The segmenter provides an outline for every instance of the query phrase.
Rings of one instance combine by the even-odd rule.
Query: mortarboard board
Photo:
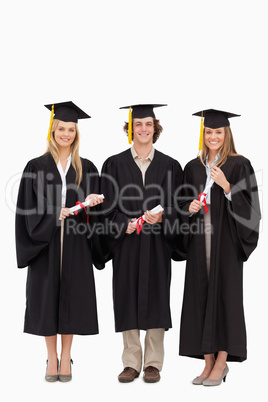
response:
[[[151,117],[155,118],[154,110],[152,110],[156,107],[168,106],[166,105],[168,104],[140,104],[136,105],[132,105],[128,106],[120,107],[120,109],[129,109],[129,113],[128,132],[128,139],[130,145],[132,142],[132,118],[142,118]]]
[[[235,114],[228,112],[212,109],[208,109],[193,114],[193,116],[200,116],[201,118],[200,136],[199,143],[199,150],[203,149],[202,148],[203,136],[203,126],[208,127],[214,129],[222,127],[230,126],[230,123],[228,119],[232,117],[239,117],[240,115]],[[203,116],[204,118],[204,123],[203,120]]]
[[[78,119],[89,118],[91,117],[71,101],[66,101],[68,102],[64,102],[53,104],[46,105],[44,106],[50,110],[51,110],[51,115],[48,135],[47,140],[48,138],[48,142],[50,142],[50,136],[53,119],[57,119],[66,122],[72,122],[77,123]]]

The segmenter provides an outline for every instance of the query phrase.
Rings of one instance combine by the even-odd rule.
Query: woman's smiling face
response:
[[[205,126],[205,130],[204,141],[206,146],[212,151],[217,151],[223,146],[225,138],[225,131],[224,127],[216,128],[218,129],[213,129],[206,127]]]
[[[70,147],[73,142],[74,142],[76,134],[76,127],[75,123],[71,122],[69,122],[59,121],[59,123],[56,129],[54,134],[55,140],[58,145],[63,148]]]

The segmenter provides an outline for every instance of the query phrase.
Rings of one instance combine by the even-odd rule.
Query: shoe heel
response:
[[[226,375],[223,379],[223,382],[226,382],[226,377],[227,377]]]

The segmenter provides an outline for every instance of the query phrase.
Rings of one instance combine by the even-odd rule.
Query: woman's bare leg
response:
[[[73,339],[73,335],[61,335],[61,339],[62,345],[61,354],[60,373],[62,375],[69,375],[70,373],[70,368],[71,352],[71,348]]]
[[[209,376],[209,379],[216,380],[220,378],[221,377],[226,366],[226,364],[228,353],[224,351],[219,351],[218,354],[215,364],[211,373]]]
[[[205,367],[201,375],[199,376],[204,378],[209,376],[214,366],[215,362],[215,358],[214,354],[206,354],[208,355],[204,355],[205,361]]]
[[[45,338],[47,349],[47,356],[48,362],[47,371],[47,375],[57,375],[58,373],[57,354],[57,335],[52,336],[46,337]]]

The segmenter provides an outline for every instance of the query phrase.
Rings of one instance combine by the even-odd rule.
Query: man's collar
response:
[[[145,160],[150,159],[152,162],[152,158],[153,160],[155,150],[153,146],[149,154],[145,159]],[[131,148],[131,152],[134,159],[137,157],[140,157],[137,153],[135,149],[134,144],[133,144]]]

